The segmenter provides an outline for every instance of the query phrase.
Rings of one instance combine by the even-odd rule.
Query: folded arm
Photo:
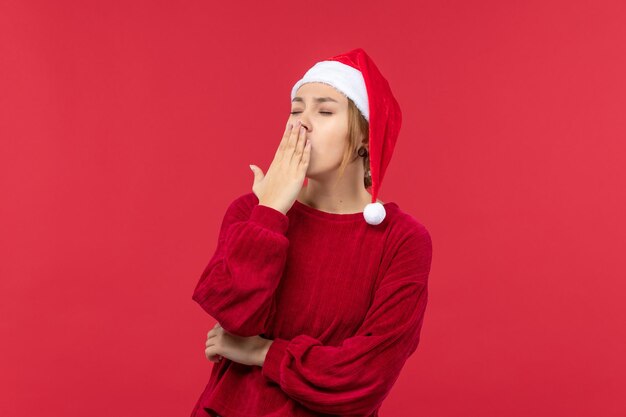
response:
[[[262,370],[263,375],[280,386],[287,395],[311,410],[323,413],[357,416],[369,416],[378,408],[389,393],[407,359],[417,349],[427,301],[427,283],[432,253],[430,236],[425,228],[410,235],[399,248],[375,293],[374,300],[360,328],[354,336],[344,340],[340,346],[329,346],[304,333],[290,340],[275,338],[267,351]]]
[[[240,198],[231,203],[227,210],[221,226],[216,250],[202,274],[194,290],[192,298],[228,332],[240,336],[248,337],[265,333],[274,300],[274,293],[282,275],[286,261],[289,242],[286,236],[289,220],[283,213],[270,207],[262,205],[254,205],[251,210],[245,206]]]

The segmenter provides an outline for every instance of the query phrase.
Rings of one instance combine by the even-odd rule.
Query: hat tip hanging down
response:
[[[376,225],[380,224],[384,220],[386,216],[386,212],[385,208],[383,204],[379,202],[373,203],[368,203],[365,207],[363,214],[366,222],[371,225]]]
[[[386,218],[386,208],[380,203],[376,201],[381,184],[396,143],[402,120],[402,114],[398,103],[391,91],[389,84],[373,61],[362,48],[356,48],[347,52],[328,58],[313,65],[293,86],[291,92],[291,99],[293,100],[299,87],[304,83],[313,82],[322,82],[332,86],[352,100],[368,123],[369,131],[369,157],[371,177],[371,203],[367,204],[363,212],[364,220],[371,225],[378,225]]]

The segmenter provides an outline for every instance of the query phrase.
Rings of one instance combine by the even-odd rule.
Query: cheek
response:
[[[333,167],[341,163],[344,151],[340,145],[330,140],[324,140],[313,143],[310,156],[312,164],[314,160],[315,165],[319,167]]]
[[[347,144],[347,126],[338,121],[324,125],[321,124],[316,127],[316,133],[312,145],[311,152],[312,160],[315,159],[316,165],[333,166],[341,163],[344,151]]]

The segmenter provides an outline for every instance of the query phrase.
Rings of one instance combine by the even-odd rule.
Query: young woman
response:
[[[293,86],[291,116],[267,174],[255,165],[253,190],[236,198],[228,208],[222,222],[216,250],[194,290],[193,299],[218,322],[207,334],[204,354],[214,363],[209,381],[191,415],[195,417],[285,416],[298,417],[337,415],[376,417],[407,359],[417,349],[427,301],[427,285],[433,245],[427,228],[393,202],[384,203],[376,197],[386,168],[391,157],[401,123],[401,112],[387,82],[361,47],[317,63]]]

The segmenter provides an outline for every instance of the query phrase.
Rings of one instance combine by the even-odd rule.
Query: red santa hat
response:
[[[383,205],[377,201],[377,196],[387,167],[391,159],[401,125],[402,117],[399,105],[392,93],[388,83],[372,60],[362,48],[356,48],[345,53],[331,57],[317,63],[307,71],[301,79],[296,82],[291,91],[292,101],[299,87],[303,84],[313,82],[320,82],[329,84],[352,100],[363,116],[369,122],[369,149],[370,171],[372,183],[371,188],[372,201],[365,206],[363,213],[365,219],[368,224],[376,225],[381,223],[387,214]]]

